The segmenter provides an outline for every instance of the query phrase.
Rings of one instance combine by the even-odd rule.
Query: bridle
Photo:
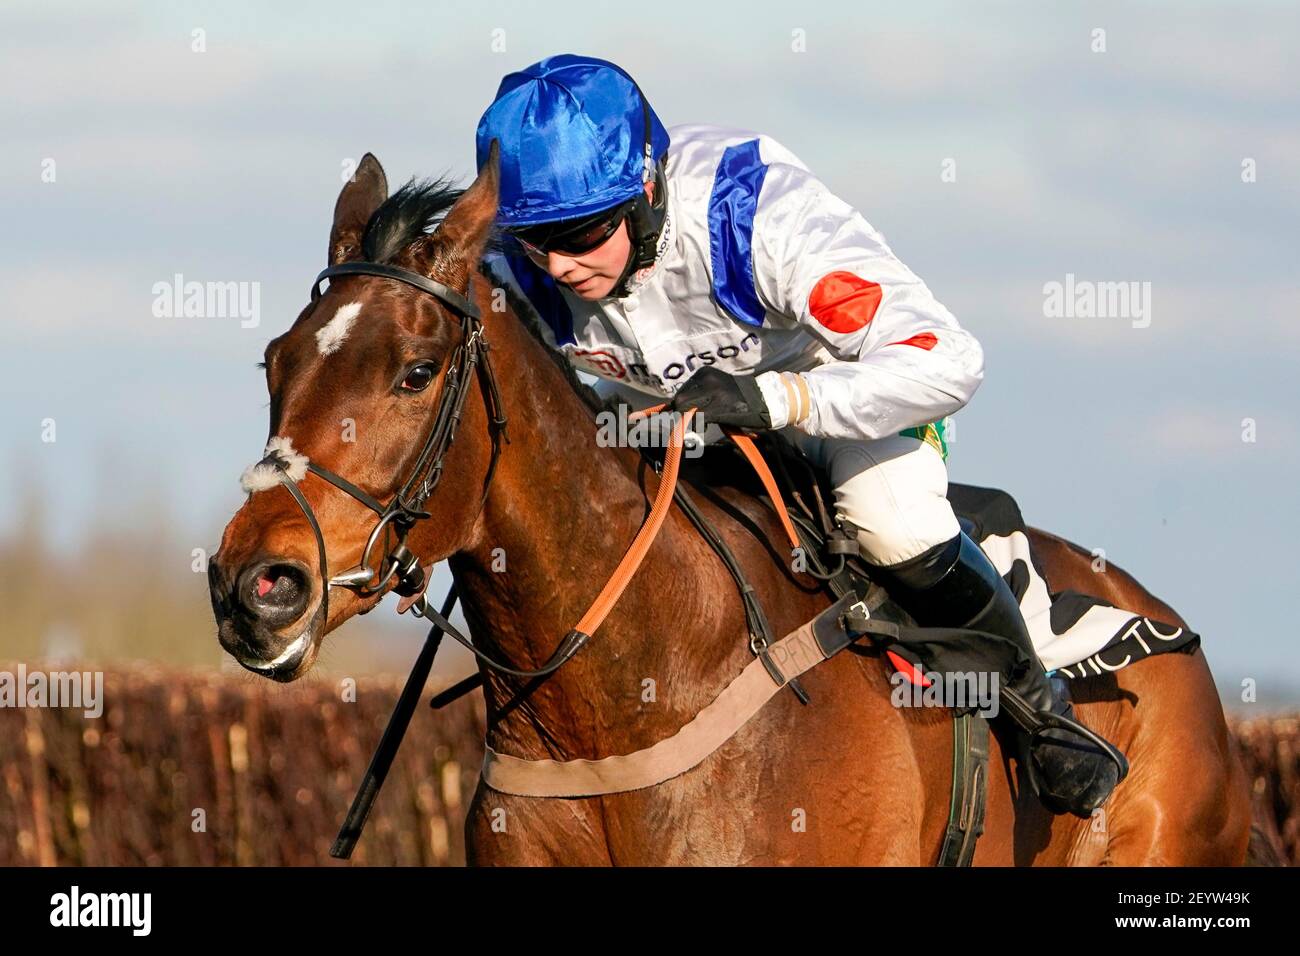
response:
[[[311,290],[311,302],[319,301],[323,280],[347,276],[373,276],[405,283],[430,295],[460,316],[461,338],[450,359],[433,422],[410,474],[386,505],[341,476],[308,459],[306,468],[378,515],[358,565],[330,578],[328,574],[324,536],[312,507],[287,470],[292,462],[278,451],[268,454],[260,463],[279,469],[281,483],[288,489],[303,512],[316,539],[323,597],[317,616],[327,621],[329,587],[344,587],[365,598],[381,593],[392,583],[392,590],[405,598],[420,594],[426,583],[420,560],[405,544],[406,535],[421,520],[432,517],[424,508],[441,478],[445,460],[461,418],[471,376],[477,374],[488,409],[493,449],[482,490],[485,500],[499,458],[502,440],[509,442],[500,394],[494,375],[478,307],[464,295],[439,282],[409,270],[382,263],[359,261],[329,266],[316,277]],[[376,567],[371,564],[382,536],[385,553]]]
[[[387,587],[407,599],[406,609],[433,622],[435,632],[449,634],[487,666],[498,672],[528,679],[548,676],[572,659],[611,610],[650,546],[673,498],[677,467],[689,414],[677,422],[670,450],[676,450],[652,510],[629,550],[587,614],[558,643],[550,658],[539,668],[523,669],[492,659],[447,620],[455,594],[454,587],[442,612],[425,601],[426,573],[419,560],[405,545],[405,537],[418,521],[432,516],[423,508],[440,479],[445,458],[459,424],[471,374],[477,373],[488,409],[493,445],[480,503],[481,509],[495,472],[502,440],[508,441],[501,397],[489,358],[479,310],[469,299],[441,283],[414,272],[385,264],[362,261],[334,265],[320,272],[312,286],[312,302],[318,301],[322,280],[342,276],[373,276],[403,282],[431,295],[461,316],[462,336],[450,359],[434,421],[409,477],[386,505],[342,477],[308,459],[305,468],[376,513],[379,519],[369,535],[358,566],[330,578],[323,533],[311,506],[289,470],[295,465],[291,455],[280,449],[270,450],[259,464],[273,468],[302,511],[316,539],[322,591],[322,600],[304,637],[319,624],[327,623],[329,587],[344,587],[363,597],[379,594]],[[377,569],[370,562],[382,535],[387,553]]]
[[[497,463],[506,423],[478,307],[466,297],[441,283],[417,273],[386,264],[362,261],[334,265],[320,272],[312,286],[312,303],[319,299],[322,280],[343,276],[374,276],[406,283],[432,296],[461,316],[462,337],[451,357],[433,423],[410,475],[386,506],[344,478],[308,459],[305,468],[379,515],[357,566],[330,578],[323,533],[313,509],[290,472],[295,463],[291,455],[278,448],[269,451],[259,464],[271,467],[299,505],[316,539],[323,597],[306,634],[328,621],[329,587],[344,587],[365,598],[389,588],[407,599],[403,608],[431,621],[437,634],[448,633],[493,671],[527,679],[546,677],[572,659],[606,618],[644,558],[675,499],[703,532],[702,518],[675,485],[686,433],[694,408],[677,417],[660,474],[662,479],[652,507],[635,539],[587,612],[562,639],[542,667],[527,670],[493,659],[447,620],[455,595],[454,586],[442,611],[435,610],[425,599],[426,573],[419,560],[405,545],[405,537],[418,521],[432,516],[423,508],[441,477],[445,456],[453,441],[468,391],[468,379],[476,370],[488,408],[493,445],[479,508],[485,500]],[[757,602],[745,597],[746,616],[752,640],[771,631]],[[746,455],[765,478],[774,502],[781,496],[756,450]],[[735,562],[715,533],[705,535],[725,561]],[[371,560],[382,535],[387,553],[378,568],[371,567]],[[800,542],[787,516],[784,523],[793,548]],[[765,645],[750,647],[766,661]],[[641,411],[638,416],[663,410],[663,405]],[[738,444],[750,440],[732,434]],[[742,595],[753,590],[745,583]]]
[[[386,505],[342,477],[308,459],[304,467],[378,515],[357,566],[330,578],[323,534],[312,507],[289,472],[296,464],[291,454],[280,448],[268,452],[259,464],[273,468],[302,511],[317,541],[322,596],[311,625],[298,642],[328,621],[329,587],[344,587],[362,596],[374,596],[389,587],[407,600],[406,608],[433,623],[330,855],[346,859],[354,847],[430,673],[443,634],[450,635],[493,671],[531,680],[542,679],[560,669],[582,649],[612,609],[647,554],[674,501],[680,505],[741,584],[751,645],[780,687],[788,684],[805,703],[806,697],[796,679],[787,680],[767,653],[768,622],[729,550],[676,483],[685,436],[694,408],[676,417],[653,505],[636,537],[588,611],[560,641],[540,668],[522,669],[493,659],[447,620],[457,597],[454,584],[439,611],[425,599],[426,574],[418,558],[406,547],[405,537],[419,521],[432,516],[423,509],[438,483],[468,395],[470,375],[477,375],[486,402],[492,436],[492,453],[483,486],[482,508],[495,471],[507,425],[477,306],[462,294],[418,273],[385,264],[362,261],[334,265],[320,272],[311,288],[312,303],[319,299],[322,280],[345,276],[371,276],[405,283],[430,295],[461,316],[461,339],[450,359],[434,420],[410,475]],[[468,692],[476,684],[469,678],[439,696],[447,699]],[[386,553],[377,568],[370,564],[382,536]],[[768,488],[782,515],[786,511],[774,484]],[[799,542],[787,517],[784,523],[795,547]],[[753,638],[764,634],[762,647],[754,647]],[[657,406],[638,414],[652,414],[665,406]]]

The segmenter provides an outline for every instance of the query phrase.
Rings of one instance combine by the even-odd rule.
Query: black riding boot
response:
[[[1104,802],[1127,771],[1127,762],[1117,749],[1075,721],[1068,694],[1057,695],[1034,649],[1021,611],[1013,593],[979,546],[963,532],[959,536],[906,562],[886,568],[872,568],[893,599],[922,626],[964,628],[992,633],[1012,640],[1024,650],[1031,664],[1020,677],[1001,684],[1001,709],[1017,727],[1020,759],[1034,762],[1029,776],[1044,804],[1055,813],[1071,812],[1084,818]]]

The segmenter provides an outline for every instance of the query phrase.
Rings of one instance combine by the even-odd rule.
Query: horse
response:
[[[478,307],[509,424],[508,441],[496,447],[494,402],[466,378],[456,440],[440,459],[438,484],[403,541],[422,566],[447,560],[477,649],[520,668],[539,669],[590,603],[644,520],[661,478],[635,448],[601,446],[592,393],[539,334],[538,319],[485,268],[498,202],[494,159],[463,191],[444,181],[408,184],[391,197],[381,163],[368,153],[336,199],[327,263],[383,262],[428,278]],[[652,787],[591,797],[544,798],[496,792],[480,780],[465,818],[467,861],[473,865],[931,865],[937,862],[949,807],[953,740],[950,710],[893,706],[888,662],[871,651],[837,655],[800,677],[811,704],[782,691],[699,766]],[[1251,817],[1248,789],[1203,650],[1152,656],[1114,673],[1071,682],[1078,719],[1120,747],[1133,768],[1105,805],[1087,819],[1047,812],[997,734],[990,741],[986,818],[973,865],[1236,865],[1245,861]],[[722,562],[679,508],[673,507],[622,597],[589,643],[544,679],[528,681],[481,666],[490,749],[525,759],[593,759],[636,751],[676,733],[753,659],[741,597]],[[380,274],[336,275],[265,352],[271,435],[378,501],[391,500],[417,462],[466,327],[443,300]],[[208,572],[220,644],[248,668],[277,681],[294,681],[311,669],[325,635],[377,604],[389,587],[330,591],[329,574],[361,563],[374,520],[364,503],[308,472],[296,483],[320,526],[314,534],[304,508],[282,487],[251,494],[226,526]],[[734,487],[715,487],[697,503],[763,598],[776,635],[792,632],[831,604],[825,590],[787,565],[773,508]],[[1096,574],[1088,551],[1032,527],[1028,533],[1050,591],[1078,590],[1152,619],[1186,626],[1179,614],[1112,563]]]

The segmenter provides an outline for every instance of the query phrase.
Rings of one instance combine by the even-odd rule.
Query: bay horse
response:
[[[494,161],[464,190],[414,182],[391,197],[380,162],[368,154],[336,200],[327,262],[386,262],[454,289],[479,308],[509,421],[510,442],[493,455],[491,406],[471,380],[456,441],[446,452],[439,483],[405,542],[423,565],[448,560],[476,646],[521,668],[538,669],[586,608],[639,528],[660,479],[634,448],[599,446],[593,403],[566,361],[541,341],[535,318],[482,267],[498,205]],[[787,864],[931,865],[937,860],[949,806],[953,741],[950,710],[892,706],[888,667],[880,655],[839,654],[801,677],[812,704],[783,691],[702,764],[657,786],[595,797],[545,798],[506,795],[479,783],[465,822],[470,864],[564,865]],[[1041,806],[995,735],[990,740],[987,814],[974,865],[1219,865],[1244,863],[1250,829],[1250,795],[1203,652],[1148,657],[1118,672],[1072,683],[1078,718],[1124,751],[1133,769],[1092,819],[1053,815]],[[531,759],[592,759],[639,750],[679,731],[752,659],[740,596],[722,562],[680,510],[672,508],[640,569],[605,622],[583,650],[507,709],[525,682],[484,670],[488,744],[495,752]],[[416,461],[463,327],[439,299],[381,275],[339,275],[265,351],[271,433],[381,502],[392,498]],[[295,680],[311,669],[324,636],[381,598],[343,590],[325,601],[321,552],[331,573],[357,565],[375,517],[355,499],[308,473],[297,483],[319,522],[321,550],[302,509],[282,487],[251,494],[226,527],[208,574],[220,641],[242,664],[279,681]],[[782,560],[780,528],[769,505],[725,486],[697,502],[757,587],[778,637],[812,619],[831,599]],[[1156,620],[1183,625],[1181,617],[1113,564],[1095,574],[1087,551],[1045,531],[1029,530],[1050,591],[1077,590]]]

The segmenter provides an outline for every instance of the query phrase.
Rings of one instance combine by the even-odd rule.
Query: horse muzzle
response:
[[[282,682],[291,681],[304,674],[314,661],[318,637],[323,633],[325,603],[318,596],[312,608],[312,574],[305,564],[291,560],[253,562],[229,577],[215,558],[208,564],[210,595],[218,627],[218,639],[224,649],[244,667],[260,675]]]

